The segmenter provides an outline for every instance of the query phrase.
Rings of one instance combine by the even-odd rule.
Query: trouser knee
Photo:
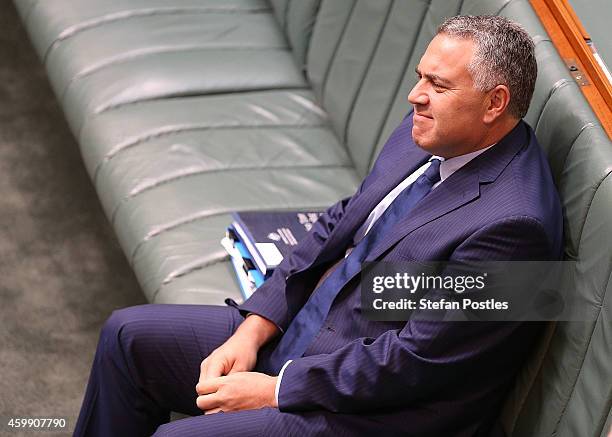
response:
[[[111,314],[102,327],[100,335],[100,345],[102,350],[105,354],[131,350],[131,346],[143,330],[139,330],[137,321],[143,317],[139,317],[140,307],[129,307],[122,309],[116,310]]]

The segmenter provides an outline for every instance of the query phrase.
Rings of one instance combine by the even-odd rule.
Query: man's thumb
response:
[[[204,377],[206,379],[211,378],[215,378],[220,376],[224,376],[227,372],[226,365],[225,361],[214,361],[207,366],[206,371]]]

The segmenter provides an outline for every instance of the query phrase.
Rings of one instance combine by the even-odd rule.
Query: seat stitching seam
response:
[[[136,10],[129,10],[113,12],[107,14],[100,17],[96,17],[68,27],[60,32],[59,34],[49,45],[42,56],[43,64],[46,64],[48,57],[58,44],[67,39],[79,33],[105,24],[127,19],[159,15],[164,15],[201,14],[217,13],[222,14],[249,14],[270,12],[270,8],[266,7],[245,9],[233,8],[235,9],[208,7],[174,7],[170,8],[156,9],[152,8]]]
[[[115,224],[117,214],[119,210],[124,204],[140,195],[158,187],[166,185],[170,183],[198,176],[212,174],[220,172],[230,173],[241,172],[256,170],[270,169],[275,170],[290,170],[294,169],[305,170],[309,169],[332,168],[354,168],[350,163],[345,164],[323,164],[319,165],[271,166],[264,167],[260,166],[223,168],[215,169],[205,169],[183,174],[159,181],[153,184],[149,185],[138,191],[132,191],[127,195],[122,197],[111,215],[111,223]]]
[[[578,381],[583,371],[587,353],[592,341],[595,330],[601,318],[602,308],[602,305],[597,305],[598,309],[597,317],[593,324],[593,327],[590,333],[583,352],[578,372],[574,380],[567,399],[559,415],[557,422],[556,421],[554,432],[556,432],[574,395]],[[596,186],[592,196],[586,209],[586,213],[584,217],[584,221],[579,239],[578,249],[578,253],[580,253],[580,244],[582,241],[582,231],[588,217],[588,214],[594,198],[601,185],[612,173],[612,170],[604,175]],[[612,268],[608,274],[608,279],[612,273]]]
[[[156,297],[160,293],[162,288],[172,283],[176,279],[186,276],[190,274],[204,269],[224,262],[229,259],[229,255],[225,255],[227,256],[219,257],[210,260],[201,265],[196,265],[191,268],[179,273],[175,275],[170,274],[163,279],[162,282],[153,293],[151,298],[151,302],[154,302]]]
[[[520,401],[520,406],[516,415],[512,420],[512,428],[510,434],[513,434],[515,428],[518,420],[523,411],[528,399],[533,391],[535,385],[534,383],[540,374],[544,366],[545,356],[550,349],[553,338],[558,326],[557,322],[550,322],[554,323],[554,327],[553,327],[546,344],[545,350],[540,361],[537,366],[537,369],[531,382],[532,382],[527,391]]]
[[[425,19],[430,10],[431,6],[432,0],[428,0],[427,6],[424,10],[419,23],[419,28],[416,33],[416,37],[408,55],[405,59],[401,74],[396,83],[394,93],[391,95],[396,97],[402,84],[406,71],[412,59],[425,21]],[[368,167],[370,166],[376,152],[376,145],[378,145],[381,139],[382,133],[390,115],[393,104],[393,97],[392,97],[392,101],[386,108],[386,112],[378,129],[377,138],[373,148],[370,153],[368,160]]]
[[[97,115],[126,106],[129,106],[143,102],[162,99],[182,97],[192,97],[205,96],[229,94],[241,93],[244,90],[221,90],[202,93],[196,90],[193,92],[187,91],[183,93],[179,92],[167,94],[162,96],[123,102],[115,104],[110,104],[99,106],[94,110],[94,114]],[[306,86],[285,85],[272,88],[263,88],[256,90],[259,91],[274,90],[297,89],[301,90],[310,89]]]
[[[133,101],[120,104],[107,108],[102,112],[109,112],[113,110],[119,109],[123,106],[134,106],[141,103],[143,104],[158,100],[168,100],[174,98],[193,98],[213,96],[224,95],[242,94],[245,95],[261,93],[272,93],[276,91],[285,91],[293,89],[298,92],[306,90],[307,91],[312,90],[308,87],[304,87],[300,86],[299,87],[267,88],[262,88],[242,90],[237,90],[217,91],[204,94],[193,94],[179,95],[164,97],[157,97],[149,99]]]
[[[130,62],[136,59],[143,58],[152,55],[158,55],[196,51],[208,52],[218,51],[289,51],[289,46],[245,47],[230,46],[224,47],[210,47],[203,45],[195,45],[191,46],[177,47],[169,49],[159,49],[154,48],[142,50],[137,52],[129,52],[125,54],[113,57],[105,61],[99,62],[92,66],[85,68],[73,76],[66,85],[59,100],[64,101],[67,93],[70,88],[76,81],[89,76],[101,70]]]
[[[283,22],[283,31],[286,35],[288,40],[291,38],[289,38],[288,25],[289,11],[291,7],[291,0],[287,0],[287,3],[285,3],[285,7],[283,13],[284,17]]]
[[[576,389],[576,386],[581,375],[583,373],[584,365],[588,351],[592,341],[595,330],[601,318],[601,306],[598,306],[599,310],[598,311],[596,320],[594,322],[583,351],[578,372],[574,380],[567,399],[561,411],[556,423],[553,432],[554,436],[558,430],[558,427],[563,419],[568,406],[572,399]]]
[[[173,99],[204,98],[218,96],[228,96],[236,94],[244,95],[282,91],[292,91],[297,92],[310,91],[309,87],[289,86],[281,86],[273,88],[261,88],[253,90],[222,90],[204,93],[187,93],[177,93],[158,96],[126,102],[110,106],[99,112],[94,112],[93,116],[104,114],[127,107],[132,107],[147,103],[168,101]],[[83,132],[88,120],[85,118],[78,129],[77,138],[81,139]]]
[[[130,149],[147,141],[181,134],[187,132],[223,129],[242,130],[252,129],[256,130],[261,129],[304,129],[329,127],[329,124],[321,123],[320,124],[294,125],[287,124],[279,125],[242,125],[236,126],[228,125],[206,126],[187,126],[178,128],[166,129],[160,129],[151,133],[119,144],[106,153],[101,162],[97,164],[94,170],[93,180],[95,186],[101,167],[123,151]]]
[[[380,46],[383,35],[392,10],[395,4],[395,0],[392,0],[387,10],[382,24],[379,28],[380,30],[377,35],[375,44],[368,58],[367,64],[361,77],[355,93],[354,94],[347,112],[347,117],[342,136],[341,141],[347,144],[349,127],[355,107],[361,93],[365,81],[372,67],[374,59]]]
[[[553,84],[539,113],[534,127],[534,131],[537,131],[540,121],[542,115],[545,109],[553,95],[558,89],[563,87],[569,84],[570,80],[566,78],[562,78]],[[549,37],[539,35],[534,38],[534,46],[536,47],[542,43],[547,42],[553,44]]]
[[[195,216],[187,220],[183,221],[177,221],[176,223],[166,227],[163,227],[157,231],[147,233],[147,234],[143,240],[143,242],[148,241],[165,233],[187,224],[190,224],[205,218],[209,218],[206,216],[196,214]],[[235,208],[230,210],[226,210],[222,213],[227,213],[235,211]],[[214,215],[218,215],[220,213],[214,213]]]
[[[600,422],[597,427],[597,435],[604,435],[604,428],[606,424],[607,419],[607,415],[604,415],[600,418]],[[610,411],[612,415],[612,389],[611,387],[607,397],[606,406],[604,407],[604,411]],[[612,281],[612,270],[608,276],[608,282]],[[605,299],[605,293],[604,295],[604,299],[602,299],[602,306]]]
[[[597,427],[597,435],[604,435],[604,428],[606,424],[607,419],[607,415],[603,415],[600,420],[600,422]],[[612,388],[611,386],[609,393],[607,397],[606,406],[604,407],[604,411],[610,411],[611,413],[608,414],[612,414]],[[609,277],[608,281],[612,280],[612,278]]]
[[[464,0],[460,0],[458,6],[457,10],[455,15],[461,15],[462,7],[463,9]]]
[[[305,76],[307,76],[308,71],[308,60],[309,56],[312,37],[317,20],[321,7],[322,0],[315,0],[315,7],[313,11],[312,20],[310,23],[311,25],[309,33],[304,45],[303,56],[305,57],[301,61],[300,68]]]
[[[505,8],[515,1],[521,1],[519,0],[508,0],[507,2],[502,5],[500,9],[499,9],[495,15],[499,15]]]
[[[581,226],[578,238],[578,245],[577,249],[579,253],[579,247],[582,235],[590,207],[597,191],[599,187],[607,177],[609,173],[602,177],[602,179],[597,182],[594,188],[593,193],[582,217],[582,226]],[[597,126],[593,123],[589,122],[584,125],[580,130],[572,142],[570,147],[565,157],[562,169],[565,170],[568,158],[571,153],[576,142],[583,132],[589,129],[595,128]]]
[[[538,130],[539,126],[542,116],[546,110],[547,107],[554,94],[559,90],[567,86],[571,86],[571,80],[564,78],[556,82],[552,87],[541,110],[534,128],[534,132]]]
[[[610,174],[612,174],[612,170],[607,173],[596,183],[594,187],[593,194],[590,198],[584,214],[582,218],[582,224],[578,238],[578,242],[577,253],[580,253],[580,244],[582,240],[582,236],[586,222],[592,203],[597,192],[602,183],[607,179]],[[580,132],[574,140],[570,149],[566,157],[566,160],[572,150],[575,143],[582,133],[586,130],[596,126],[592,124],[588,124],[582,128]]]
[[[337,53],[341,44],[354,12],[356,3],[356,0],[353,0],[352,6],[345,23],[343,27],[337,42],[335,46],[331,57],[326,69],[321,85],[321,100],[324,105],[326,87],[327,89],[327,84],[332,67],[337,56]]]
[[[564,406],[560,413],[555,425],[555,431],[556,431],[571,400],[577,383],[581,373],[588,348],[597,323],[601,315],[601,306],[592,330],[587,343],[578,374],[577,375]],[[527,393],[517,416],[518,418],[522,413],[527,399],[533,391],[534,385],[533,383]],[[608,173],[603,177],[595,190],[588,207],[586,216],[588,216],[588,212],[598,189],[601,184],[611,173]],[[543,368],[544,359],[542,362],[537,373],[536,380],[541,373],[541,369]],[[612,274],[612,270],[608,275],[608,278]],[[516,427],[516,419],[514,425]],[[552,342],[552,335],[551,340]]]
[[[189,219],[184,221],[180,221],[170,226],[153,233],[149,232],[137,245],[130,256],[130,263],[133,267],[135,258],[143,245],[152,239],[169,231],[177,229],[185,225],[188,225],[205,219],[230,213],[236,211],[233,207],[232,209],[225,209],[210,213],[207,212],[203,213],[195,214]],[[311,205],[304,208],[313,208],[311,209],[325,208],[330,205],[325,205],[313,206]],[[267,208],[251,208],[250,211],[265,211]],[[290,210],[300,209],[300,207],[292,207]],[[278,210],[282,210],[282,208],[278,208]]]

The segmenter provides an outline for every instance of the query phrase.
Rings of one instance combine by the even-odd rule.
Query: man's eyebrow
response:
[[[452,82],[438,75],[430,73],[421,73],[421,72],[418,67],[417,68],[416,66],[415,71],[418,75],[426,78],[431,81],[439,83],[448,85],[452,85]]]

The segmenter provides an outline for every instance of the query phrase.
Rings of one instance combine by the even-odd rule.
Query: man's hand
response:
[[[198,383],[195,389],[199,396],[196,401],[197,406],[207,414],[254,409],[269,407],[278,408],[275,397],[275,392],[277,377],[255,372],[237,372],[230,375],[207,379]]]
[[[243,341],[238,337],[231,337],[225,343],[215,350],[205,359],[201,363],[199,383],[208,379],[230,374],[234,372],[239,372],[250,371],[255,367],[258,349],[255,344],[249,341]]]
[[[259,348],[273,337],[279,333],[278,329],[275,324],[258,315],[249,315],[238,328],[234,334],[222,345],[211,353],[207,358],[202,361],[199,382],[203,382],[208,379],[231,374],[235,372],[243,372],[252,370],[255,366]]]

